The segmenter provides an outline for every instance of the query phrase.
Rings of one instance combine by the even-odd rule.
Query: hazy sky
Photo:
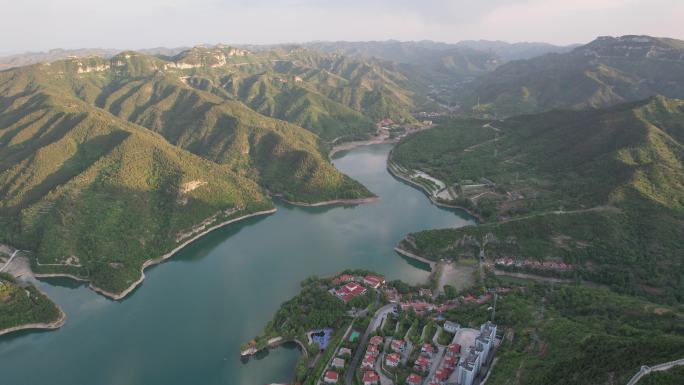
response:
[[[495,39],[509,41],[543,41],[561,44],[587,42],[600,35],[646,34],[684,39],[684,0],[387,0],[0,0],[0,52],[18,52],[56,48],[100,47],[107,48],[140,48],[160,46],[172,47],[205,43],[274,43],[319,40],[418,40],[427,39],[450,42],[468,39]]]

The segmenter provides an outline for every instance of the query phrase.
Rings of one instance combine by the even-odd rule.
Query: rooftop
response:
[[[386,360],[392,362],[398,362],[401,360],[401,356],[397,353],[391,353],[386,356]]]
[[[331,380],[337,380],[339,375],[338,374],[337,372],[330,370],[325,373],[325,378]]]
[[[374,382],[379,380],[379,375],[374,371],[365,371],[363,377],[363,382]]]

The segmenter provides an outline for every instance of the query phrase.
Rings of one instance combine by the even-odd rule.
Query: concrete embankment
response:
[[[434,269],[436,262],[417,255],[405,250],[400,248],[401,247],[395,247],[394,250],[400,254],[423,263],[430,265],[430,269]]]
[[[262,349],[258,349],[253,346],[241,351],[240,355],[243,357],[247,357],[255,354],[264,349],[271,349],[288,342],[292,342],[296,343],[299,347],[301,351],[304,356],[308,357],[308,352],[305,346],[302,342],[297,339],[286,339],[281,336],[277,336],[272,338],[267,341],[267,345]]]
[[[280,199],[285,202],[289,204],[297,206],[310,207],[317,207],[331,205],[354,205],[374,203],[379,201],[379,197],[373,197],[354,199],[343,199],[324,201],[312,203],[290,201],[281,197]]]

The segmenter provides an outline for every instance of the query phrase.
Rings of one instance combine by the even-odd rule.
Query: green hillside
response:
[[[188,85],[213,94],[225,100],[231,99],[240,100],[260,113],[297,124],[312,131],[328,142],[338,138],[347,140],[366,136],[375,131],[374,123],[387,117],[399,121],[413,121],[410,111],[413,105],[413,97],[410,91],[410,81],[391,63],[351,58],[308,50],[298,47],[279,47],[275,49],[253,52],[220,46],[213,48],[197,47],[167,59],[172,63],[175,73]]]
[[[228,168],[198,157],[171,145],[157,135],[76,100],[67,103],[47,93],[38,91],[3,99],[0,159],[0,188],[3,198],[0,208],[3,241],[35,252],[34,269],[38,273],[66,272],[92,281],[98,287],[115,292],[123,290],[140,277],[140,267],[145,260],[159,256],[187,237],[181,235],[203,221],[218,222],[223,219],[273,207],[256,183],[233,172]],[[66,262],[69,256],[76,256],[79,262],[70,264]]]
[[[679,308],[662,305],[629,296],[621,295],[602,288],[588,288],[577,285],[534,284],[529,282],[498,298],[495,321],[504,338],[496,353],[497,361],[490,373],[487,384],[510,385],[582,384],[589,385],[626,384],[642,365],[653,365],[681,358],[684,341],[682,325],[684,316]],[[448,312],[447,316],[458,320],[462,326],[476,327],[490,318],[492,302],[482,305],[475,304],[460,306]],[[520,285],[488,276],[486,280],[489,287],[501,285],[507,287]],[[640,380],[648,384],[674,384],[679,382],[648,382],[652,374]],[[664,376],[663,379],[677,378],[674,371],[668,371],[676,377]]]
[[[479,121],[455,122],[418,134],[401,142],[392,154],[393,161],[408,169],[419,169],[443,179],[459,196],[451,201],[479,213],[492,223],[459,229],[428,231],[409,235],[402,243],[403,247],[429,258],[454,257],[464,254],[477,254],[484,243],[487,257],[510,257],[561,260],[580,267],[577,272],[580,277],[607,284],[626,291],[653,294],[681,302],[683,285],[681,240],[684,235],[684,151],[681,141],[684,137],[684,101],[656,97],[643,101],[600,110],[576,111],[559,111],[517,117],[484,125]],[[461,138],[474,138],[480,135],[480,143],[473,145]]]
[[[488,49],[473,49],[465,45],[443,43],[428,41],[391,41],[348,42],[344,41],[334,42],[314,42],[305,44],[307,48],[354,57],[367,58],[375,58],[410,65],[421,71],[434,75],[444,75],[459,79],[480,75],[492,70],[500,63],[500,59]]]
[[[46,324],[58,321],[60,317],[60,311],[56,305],[52,302],[42,293],[31,284],[21,285],[9,274],[5,273],[0,273],[0,331],[9,328],[39,323]]]
[[[187,85],[169,61],[129,51],[107,60],[99,58],[72,59],[0,72],[0,213],[1,241],[34,251],[33,268],[37,273],[66,273],[91,281],[95,286],[113,293],[121,292],[140,278],[140,268],[145,260],[158,257],[213,224],[273,207],[265,191],[284,195],[289,201],[310,202],[368,197],[373,195],[360,184],[337,171],[327,158],[326,150],[316,135],[293,124],[263,116],[238,101],[222,97]]]
[[[524,113],[537,112],[558,108],[571,108],[604,107],[624,102],[640,100],[653,95],[662,95],[674,98],[684,98],[684,42],[678,40],[643,36],[624,36],[619,38],[604,37],[566,53],[554,53],[530,59],[508,62],[464,87],[457,95],[457,102],[461,104],[463,111],[470,111],[508,116]]]

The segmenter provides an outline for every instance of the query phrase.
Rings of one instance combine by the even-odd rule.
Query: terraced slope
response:
[[[429,231],[410,235],[401,246],[429,258],[454,257],[463,254],[478,254],[484,244],[486,256],[561,260],[579,267],[577,274],[582,277],[615,286],[626,291],[648,293],[682,301],[682,260],[681,241],[684,237],[684,146],[684,101],[656,97],[647,100],[601,110],[579,111],[560,111],[517,117],[483,126],[479,123],[468,125],[448,125],[418,134],[402,142],[393,153],[393,160],[406,168],[427,170],[451,183],[460,195],[457,202],[481,213],[492,223],[462,229]],[[499,131],[495,139],[483,138],[482,144],[464,149],[459,137],[470,131],[491,132],[492,126]],[[474,185],[482,190],[476,195],[468,193]],[[425,144],[431,142],[440,144],[432,147]]]

